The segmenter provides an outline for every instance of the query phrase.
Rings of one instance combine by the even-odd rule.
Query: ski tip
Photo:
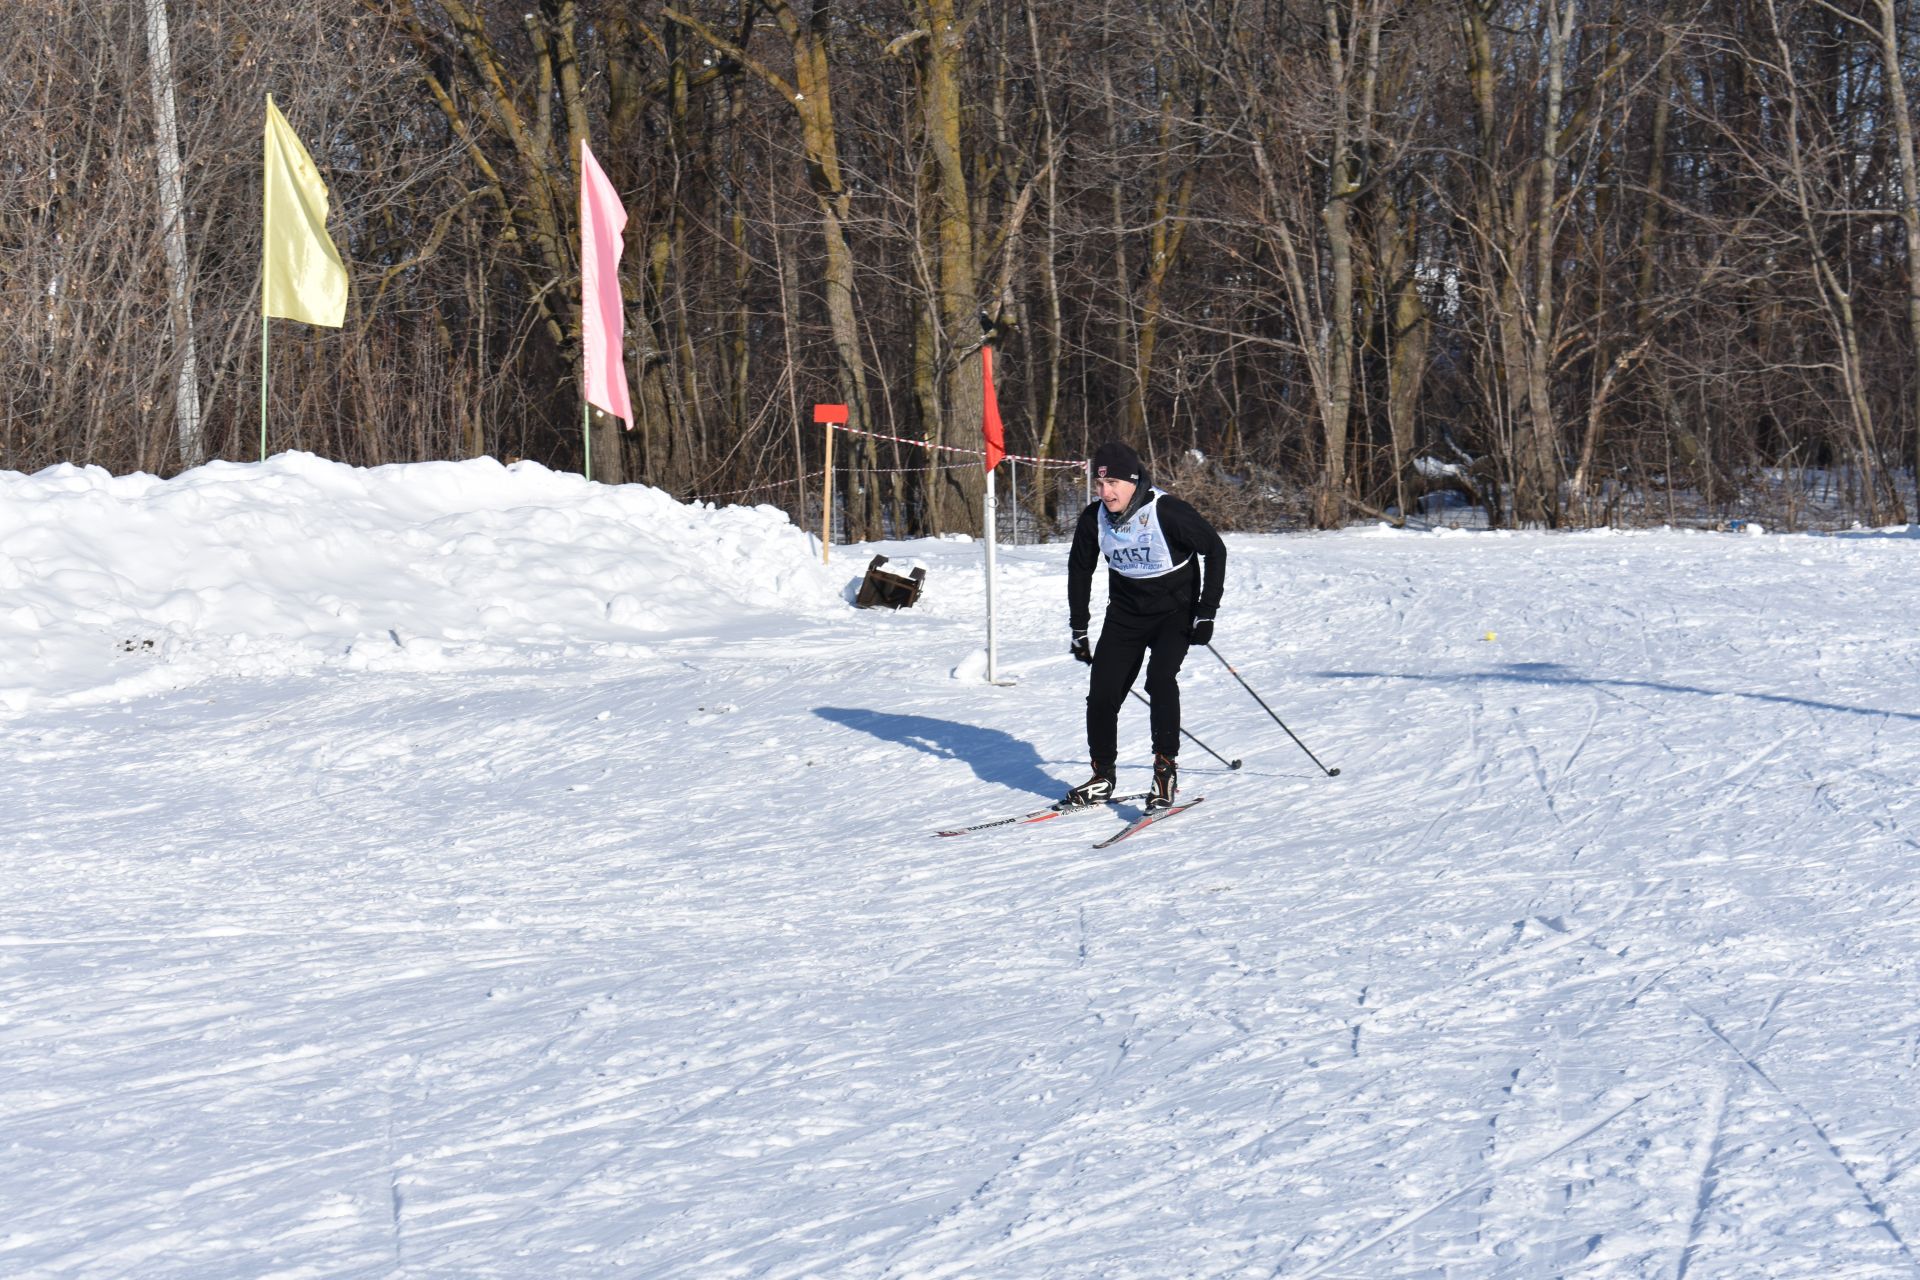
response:
[[[1196,796],[1189,800],[1185,800],[1163,809],[1149,811],[1108,838],[1093,845],[1094,849],[1106,849],[1165,819],[1197,806],[1204,801],[1205,796]]]

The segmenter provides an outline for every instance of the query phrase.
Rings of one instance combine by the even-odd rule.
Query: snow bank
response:
[[[844,609],[844,572],[819,566],[808,539],[775,508],[686,506],[644,485],[606,486],[525,461],[506,467],[491,458],[358,469],[297,452],[259,464],[212,463],[169,480],[61,465],[31,476],[0,471],[0,709],[124,698],[223,674],[268,675],[332,664],[428,671],[491,664],[514,651],[631,645],[664,633],[698,631],[747,612],[830,613]]]

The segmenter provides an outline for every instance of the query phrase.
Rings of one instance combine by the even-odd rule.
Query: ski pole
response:
[[[1206,646],[1241,685],[1309,757],[1329,777],[1338,776],[1341,771],[1337,768],[1329,768],[1320,761],[1252,688],[1230,663],[1210,644]]]
[[[1209,747],[1189,731],[1183,725],[1180,730],[1185,736],[1209,754],[1232,770],[1241,769],[1243,761],[1239,759],[1227,760]],[[1150,707],[1152,702],[1137,690],[1129,689],[1132,695]]]

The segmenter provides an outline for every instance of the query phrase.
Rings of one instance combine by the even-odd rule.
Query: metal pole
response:
[[[592,478],[591,463],[590,416],[592,406],[583,399],[583,444],[584,476],[586,480],[590,482]]]
[[[1327,768],[1278,716],[1227,660],[1210,643],[1206,646],[1240,684],[1269,715],[1328,777],[1338,776],[1341,770],[1337,768]]]
[[[997,651],[995,627],[994,586],[996,567],[996,481],[995,470],[986,471],[984,505],[984,528],[986,548],[986,580],[987,680],[989,684],[997,683]]]
[[[273,201],[264,199],[262,215],[262,274],[261,319],[262,325],[260,379],[260,461],[265,462],[267,455],[267,431],[269,372],[269,330],[270,322],[267,305],[268,278],[267,247],[271,245],[271,213]]]
[[[1180,731],[1196,745],[1233,770],[1239,770],[1244,763],[1241,759],[1228,760],[1208,746],[1183,726]],[[1151,708],[1151,701],[1136,689],[1130,689],[1129,693]]]
[[[260,459],[263,463],[267,457],[267,427],[269,371],[269,329],[270,321],[265,312],[263,285],[260,387]]]
[[[1009,457],[1008,462],[1010,470],[1010,487],[1012,510],[1012,530],[1011,543],[1019,545],[1019,520],[1020,508],[1018,496],[1018,472],[1017,461]]]

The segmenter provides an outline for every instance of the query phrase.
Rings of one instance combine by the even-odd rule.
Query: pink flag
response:
[[[581,241],[582,337],[586,401],[624,420],[630,430],[633,424],[627,380],[622,355],[624,316],[618,273],[627,214],[615,190],[583,138],[581,153],[580,210]]]

